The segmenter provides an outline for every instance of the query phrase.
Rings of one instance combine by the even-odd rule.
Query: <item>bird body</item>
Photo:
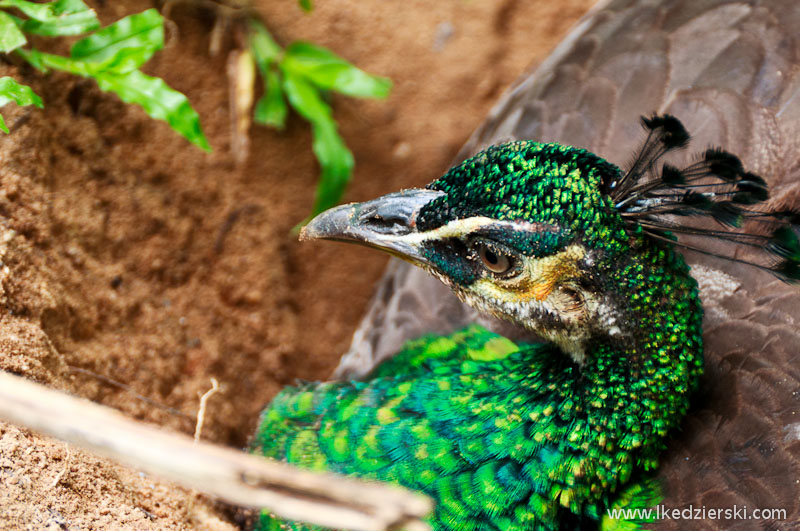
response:
[[[677,116],[694,135],[693,146],[719,145],[740,157],[746,167],[767,179],[770,190],[769,207],[781,209],[800,207],[800,33],[800,3],[793,0],[600,0],[536,69],[522,75],[500,99],[454,160],[458,163],[491,145],[524,138],[582,147],[624,168],[641,136],[636,117],[656,111]],[[697,395],[680,429],[670,439],[655,475],[662,494],[659,504],[668,509],[749,509],[776,509],[773,515],[759,520],[727,517],[659,520],[653,530],[705,530],[797,529],[800,521],[800,290],[759,269],[710,256],[724,243],[706,239],[700,252],[681,250],[699,286],[704,310],[703,335],[705,366]],[[406,341],[428,334],[448,335],[475,321],[516,341],[531,341],[531,334],[525,328],[484,315],[458,300],[451,290],[421,268],[392,259],[333,377],[358,380],[399,350]],[[720,225],[712,219],[697,225],[712,229]],[[748,247],[740,244],[735,253],[747,257]],[[689,162],[691,150],[674,156]]]
[[[272,404],[262,420],[254,446],[255,451],[305,467],[398,483],[433,496],[438,504],[432,519],[435,529],[558,529],[573,512],[597,521],[606,505],[602,487],[623,483],[631,474],[643,441],[633,433],[623,433],[624,427],[638,422],[626,422],[627,414],[613,406],[614,395],[602,400],[581,385],[576,368],[547,345],[517,345],[476,325],[449,337],[427,337],[411,343],[366,382],[333,383],[285,390]],[[609,412],[604,417],[618,427],[608,430],[597,413],[600,408]],[[264,529],[272,518],[264,516]]]
[[[670,221],[676,215],[708,216],[738,226],[748,217],[768,225],[771,233],[746,237],[780,258],[768,267],[788,278],[800,256],[797,239],[786,231],[794,219],[789,213],[767,213],[749,208],[766,197],[763,180],[745,172],[735,156],[709,149],[698,163],[683,170],[666,165],[654,173],[657,159],[688,142],[688,136],[674,117],[656,117],[643,120],[651,134],[627,173],[584,149],[525,141],[496,145],[461,163],[423,190],[402,191],[370,202],[340,207],[318,216],[304,231],[304,237],[357,241],[396,254],[434,274],[470,306],[525,327],[549,341],[545,344],[519,344],[475,326],[448,336],[429,336],[412,342],[361,381],[312,383],[282,391],[264,413],[252,446],[253,451],[305,467],[394,482],[430,495],[438,503],[430,521],[436,529],[559,529],[599,524],[632,476],[655,469],[668,437],[685,415],[703,369],[702,310],[696,285],[668,230],[698,232]],[[738,241],[738,232],[721,230],[708,235]],[[278,524],[265,513],[262,528]]]

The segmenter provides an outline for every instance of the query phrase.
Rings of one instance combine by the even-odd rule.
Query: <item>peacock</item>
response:
[[[304,228],[300,239],[327,239],[357,242],[391,253],[428,271],[472,307],[530,330],[547,341],[539,344],[516,343],[480,327],[470,327],[450,336],[429,336],[411,343],[362,381],[314,383],[284,390],[264,413],[253,447],[258,453],[305,467],[394,482],[430,495],[438,503],[431,520],[436,529],[563,529],[601,522],[633,475],[654,470],[669,436],[685,417],[703,369],[702,310],[696,283],[676,246],[706,252],[701,244],[675,242],[676,233],[715,239],[755,250],[752,259],[727,257],[771,272],[787,281],[800,280],[800,245],[793,229],[800,219],[793,211],[766,211],[759,207],[769,197],[765,180],[746,170],[736,156],[712,147],[683,169],[661,160],[672,151],[685,147],[690,137],[678,119],[667,114],[641,119],[650,135],[626,172],[584,149],[522,140],[493,146],[462,162],[424,189],[406,190],[363,203],[345,205],[320,214]],[[707,230],[688,221],[695,218],[713,219],[721,227]]]
[[[257,453],[305,466],[399,483],[431,495],[438,504],[430,522],[438,529],[568,529],[607,526],[608,509],[616,506],[656,503],[644,480],[655,472],[665,501],[699,504],[771,499],[789,510],[782,526],[796,518],[797,440],[786,405],[799,391],[792,365],[757,355],[777,350],[792,360],[792,329],[779,329],[787,347],[752,332],[768,324],[769,305],[789,315],[792,289],[770,279],[797,280],[799,256],[789,179],[797,167],[775,145],[794,110],[795,70],[786,62],[797,41],[777,38],[800,13],[788,2],[619,2],[605,3],[586,19],[536,75],[513,89],[467,149],[485,147],[424,189],[408,190],[324,213],[305,228],[304,237],[344,240],[377,247],[429,273],[468,306],[514,324],[511,335],[462,322],[474,315],[465,310],[439,313],[456,330],[407,341],[411,325],[399,334],[383,326],[356,336],[355,347],[339,373],[346,381],[306,384],[283,391],[265,411],[252,447]],[[738,135],[770,134],[763,150],[743,146],[760,171],[776,171],[780,197],[770,201],[766,183],[730,153],[710,146],[687,162],[689,136],[680,121],[668,113],[643,117],[647,139],[624,171],[589,151],[546,138],[572,135],[579,146],[597,127],[606,127],[606,135],[592,141],[619,160],[622,147],[611,140],[634,135],[637,120],[621,121],[647,103],[701,123],[701,139],[721,130],[736,140],[733,124],[752,126]],[[679,55],[690,37],[710,44],[691,61],[691,72],[659,77],[659,57]],[[399,298],[398,278],[429,300],[442,293],[396,265],[388,280]],[[690,408],[721,402],[733,421],[706,413],[683,420]],[[751,66],[749,83],[731,83],[724,62]],[[692,268],[703,289],[703,301],[682,255],[702,264]],[[740,43],[761,45],[760,53],[742,56]],[[715,335],[703,336],[703,304]],[[760,391],[747,406],[736,391]],[[278,522],[263,514],[261,527],[300,524]],[[643,82],[667,85],[660,92],[641,90]],[[383,362],[396,338],[399,352]],[[758,119],[773,113],[771,130]],[[380,321],[398,324],[401,311]],[[779,158],[788,165],[777,173],[773,162]],[[357,363],[367,351],[375,363]],[[507,137],[538,139],[495,143]],[[760,284],[744,286],[740,278],[754,279]],[[607,79],[615,65],[621,79]],[[506,331],[494,322],[482,321],[494,330]],[[711,364],[702,361],[709,342]],[[625,56],[628,70],[614,60]]]

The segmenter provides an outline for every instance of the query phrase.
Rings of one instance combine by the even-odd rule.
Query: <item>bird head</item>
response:
[[[682,171],[667,165],[658,173],[654,162],[667,151],[685,146],[689,137],[677,119],[668,116],[642,120],[651,133],[628,173],[584,149],[522,140],[490,147],[455,167],[423,189],[406,190],[366,202],[340,206],[318,215],[302,230],[301,239],[328,239],[355,242],[377,248],[424,268],[449,286],[462,300],[479,310],[523,326],[555,343],[581,365],[585,360],[587,343],[634,342],[642,336],[635,331],[646,318],[692,299],[690,309],[700,315],[694,284],[681,257],[672,251],[673,234],[684,227],[671,221],[680,216],[710,216],[723,223],[738,226],[749,216],[764,215],[746,207],[767,198],[763,180],[743,170],[737,158],[718,150],[708,150],[699,162]],[[800,250],[793,235],[774,233],[762,236],[748,235],[747,243],[761,245],[796,263]],[[739,232],[712,231],[717,238],[737,240]],[[785,230],[787,217],[773,219]]]
[[[304,228],[301,239],[321,238],[356,242],[375,247],[422,267],[447,284],[462,300],[475,308],[526,327],[551,340],[580,360],[584,342],[597,332],[613,333],[618,326],[609,312],[612,307],[601,282],[630,241],[622,218],[602,190],[602,182],[619,175],[619,168],[584,150],[559,145],[522,141],[493,146],[458,165],[424,189],[407,190],[362,203],[343,205],[319,215]]]

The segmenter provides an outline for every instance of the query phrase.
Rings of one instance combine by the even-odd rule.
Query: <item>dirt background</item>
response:
[[[139,110],[99,91],[93,82],[62,75],[45,76],[8,62],[0,63],[0,75],[11,75],[30,85],[44,98],[45,110],[3,108],[11,134],[0,136],[0,367],[118,409],[132,417],[191,434],[200,395],[216,377],[224,390],[210,400],[203,438],[242,448],[253,430],[259,411],[281,387],[297,379],[326,379],[344,350],[387,259],[365,249],[326,243],[297,244],[289,230],[310,211],[317,174],[307,123],[292,115],[284,132],[251,127],[250,159],[237,167],[232,156],[226,58],[237,42],[231,31],[224,32],[221,53],[209,53],[210,34],[219,17],[236,11],[217,11],[211,2],[169,1],[168,45],[144,69],[185,93],[198,111],[214,151],[206,155]],[[591,4],[593,0],[466,0],[386,2],[318,1],[311,15],[304,15],[292,0],[252,3],[282,45],[301,38],[327,47],[370,72],[390,77],[395,85],[390,99],[376,102],[333,97],[334,110],[344,137],[356,157],[356,172],[346,200],[363,200],[404,187],[424,185],[442,172],[500,94],[524,69],[542,60]],[[0,529],[232,529],[230,512],[163,482],[5,424],[0,424]],[[161,3],[127,0],[90,2],[105,24]],[[125,382],[127,390],[108,382]]]

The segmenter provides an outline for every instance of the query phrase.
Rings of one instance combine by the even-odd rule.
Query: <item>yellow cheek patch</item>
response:
[[[527,293],[520,293],[521,298],[524,298],[525,295],[530,295],[538,301],[542,301],[546,299],[550,294],[555,286],[555,282],[547,282],[549,283],[534,284],[531,291]]]
[[[580,245],[573,245],[555,255],[529,261],[530,273],[530,285],[528,291],[519,293],[520,298],[534,298],[538,301],[543,301],[551,294],[557,284],[567,278],[579,276],[578,262],[585,256],[585,250]]]

